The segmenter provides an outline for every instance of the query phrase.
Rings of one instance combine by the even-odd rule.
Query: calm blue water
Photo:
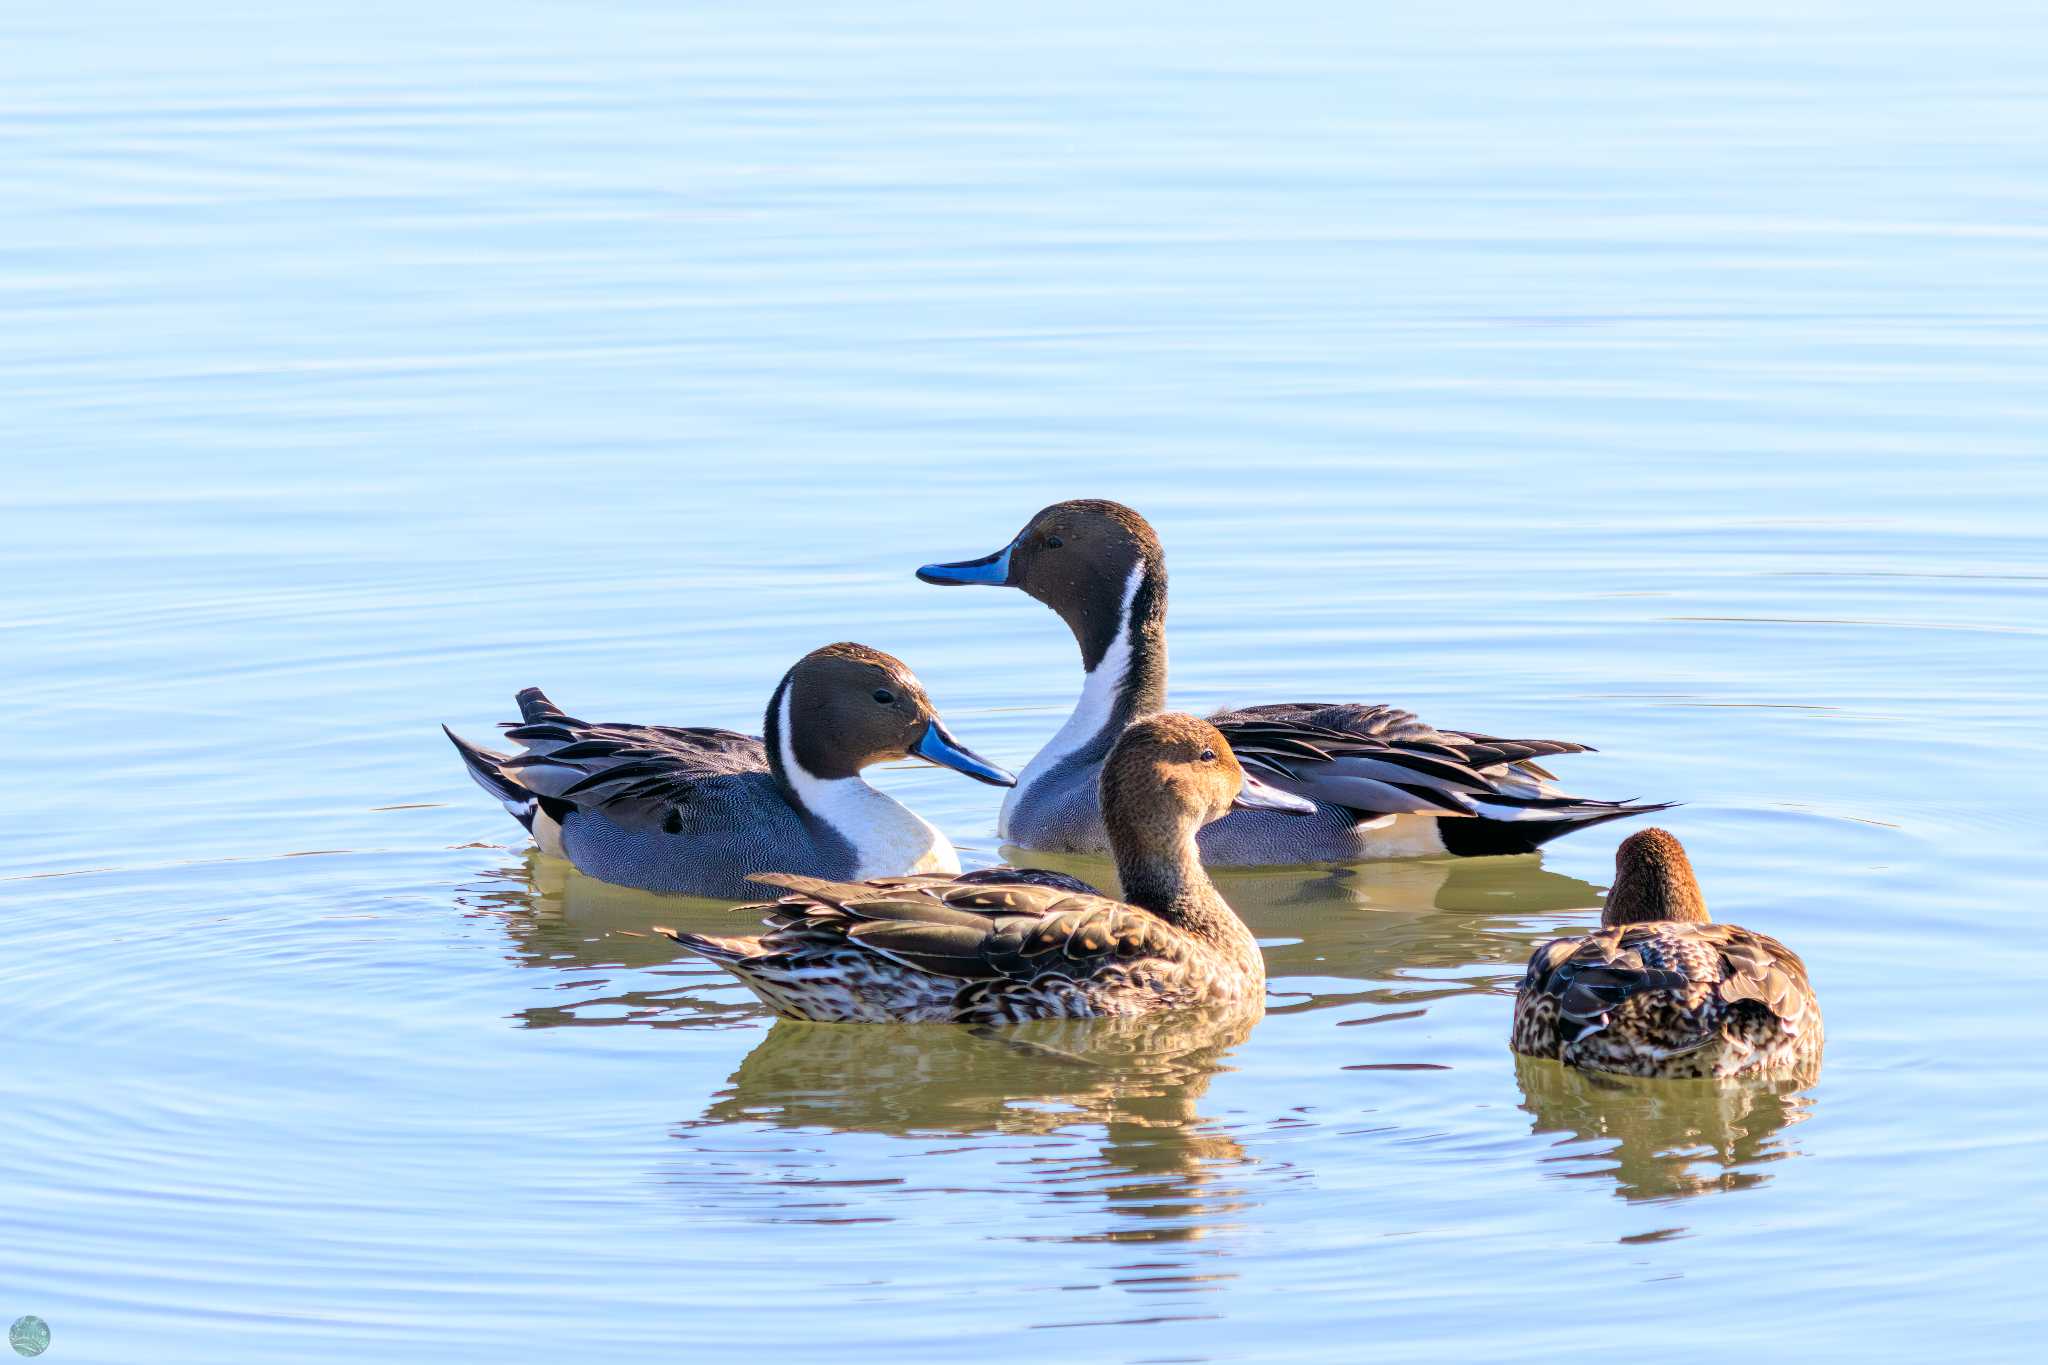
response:
[[[569,5],[77,6],[0,14],[0,656],[12,787],[0,885],[9,952],[0,999],[0,1318],[45,1317],[52,1361],[398,1360],[1583,1360],[1591,1347],[1695,1357],[2012,1360],[2040,1339],[2044,1195],[2040,780],[2048,738],[2048,16],[2026,4],[1765,6],[1259,6],[1254,9]],[[485,735],[528,683],[584,714],[753,728],[774,680],[806,648],[851,636],[904,656],[970,745],[1017,766],[1059,725],[1078,678],[1063,627],[1022,597],[921,588],[912,567],[991,551],[1042,503],[1119,497],[1159,525],[1173,574],[1174,695],[1184,708],[1314,697],[1399,701],[1443,725],[1596,743],[1559,770],[1588,795],[1669,798],[1717,914],[1787,938],[1812,966],[1831,1034],[1818,1085],[1712,1090],[1582,1082],[1507,1053],[1508,992],[1531,945],[1594,920],[1617,829],[1522,859],[1272,871],[1223,883],[1270,949],[1272,1012],[1246,1037],[1172,1026],[1065,1041],[1081,1066],[943,1030],[774,1026],[741,990],[644,933],[656,921],[732,930],[723,907],[618,892],[531,857],[435,728]],[[990,864],[996,793],[934,769],[880,779]]]

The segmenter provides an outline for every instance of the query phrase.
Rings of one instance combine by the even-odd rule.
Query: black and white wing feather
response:
[[[1509,738],[1434,728],[1408,711],[1385,705],[1284,703],[1225,711],[1211,717],[1242,762],[1287,791],[1354,812],[1362,823],[1405,813],[1558,826],[1555,832],[1664,806],[1586,800],[1559,791],[1537,759],[1590,751],[1589,746],[1567,741]]]
[[[524,750],[516,755],[497,754],[458,742],[475,773],[473,752],[491,761],[498,785],[515,784],[547,805],[552,802],[603,813],[608,819],[627,827],[658,826],[670,821],[710,784],[733,780],[758,780],[770,768],[761,739],[725,729],[586,722],[565,714],[534,687],[517,694],[523,720],[502,727]]]

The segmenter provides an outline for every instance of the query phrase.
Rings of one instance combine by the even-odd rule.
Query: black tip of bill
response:
[[[936,718],[929,722],[923,735],[910,751],[915,756],[937,765],[952,769],[984,783],[1001,787],[1014,787],[1017,780],[1013,774],[983,758],[959,743]]]

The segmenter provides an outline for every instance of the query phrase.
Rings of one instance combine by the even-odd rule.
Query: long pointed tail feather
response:
[[[538,806],[538,797],[519,783],[504,767],[511,756],[482,748],[465,740],[444,725],[443,730],[462,757],[466,769],[476,784],[497,800],[531,833]]]
[[[1580,801],[1567,804],[1511,803],[1482,800],[1476,803],[1483,814],[1475,818],[1442,818],[1437,828],[1448,852],[1458,856],[1491,856],[1531,852],[1558,837],[1618,819],[1664,811],[1680,803],[1647,803]]]
[[[723,966],[763,954],[759,939],[754,937],[730,937],[703,935],[658,925],[651,926],[654,932],[664,935],[689,950]]]

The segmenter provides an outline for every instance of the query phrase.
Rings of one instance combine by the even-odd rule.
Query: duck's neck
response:
[[[787,677],[772,698],[764,722],[764,739],[773,780],[789,805],[822,841],[842,843],[850,850],[852,864],[846,875],[855,879],[917,871],[957,872],[960,868],[950,842],[935,828],[900,803],[867,783],[857,770],[845,776],[820,777],[802,762],[791,716],[791,684]]]
[[[1602,914],[1602,927],[1613,928],[1629,924],[1668,921],[1706,923],[1712,920],[1689,866],[1679,869],[1645,859],[1623,864],[1611,886]]]
[[[1261,960],[1254,934],[1221,895],[1202,864],[1193,826],[1168,850],[1144,846],[1111,825],[1111,839],[1123,900],[1154,914],[1195,937],[1256,962]]]
[[[1166,575],[1162,564],[1140,559],[1121,584],[1106,583],[1090,600],[1062,613],[1080,645],[1085,673],[1082,692],[1066,723],[1026,767],[1005,806],[1006,810],[1039,778],[1058,765],[1100,763],[1129,723],[1164,709],[1167,677],[1166,616]]]

